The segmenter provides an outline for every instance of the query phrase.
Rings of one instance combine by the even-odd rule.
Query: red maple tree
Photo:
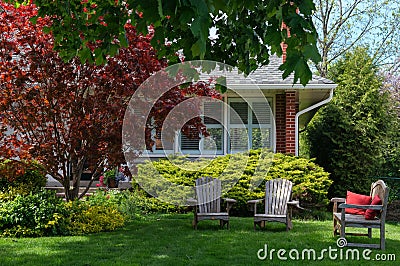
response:
[[[135,28],[130,25],[126,25],[129,46],[120,50],[117,56],[108,59],[107,64],[100,66],[81,62],[78,57],[65,63],[53,48],[53,35],[44,31],[45,27],[51,24],[51,17],[39,18],[35,25],[29,20],[37,14],[37,8],[31,4],[17,8],[5,3],[0,3],[0,117],[2,134],[0,140],[0,157],[25,159],[34,158],[43,164],[47,172],[64,186],[68,200],[83,196],[93,181],[97,179],[104,170],[124,162],[121,143],[121,134],[124,114],[130,98],[143,81],[155,72],[166,66],[166,62],[157,59],[156,52],[150,44],[151,35],[145,36],[136,33]],[[203,82],[183,88],[174,88],[161,97],[151,112],[152,122],[147,124],[146,132],[151,132],[162,126],[163,119],[174,106],[185,99],[187,95],[196,95],[218,97],[218,93]],[[80,178],[86,166],[92,177],[85,191],[79,196]],[[200,119],[194,119],[192,125],[203,132],[205,128]],[[149,136],[146,140],[146,146],[149,150],[155,143]],[[96,44],[88,44],[89,49],[96,49]]]

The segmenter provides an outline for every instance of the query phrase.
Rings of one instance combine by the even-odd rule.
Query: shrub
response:
[[[267,156],[259,162],[261,150],[253,150],[248,153],[222,156],[214,159],[212,161],[204,159],[197,161],[189,162],[183,157],[172,157],[153,162],[148,162],[138,166],[139,170],[137,180],[146,181],[146,191],[150,191],[153,196],[155,195],[168,200],[168,194],[172,192],[166,184],[161,184],[162,181],[154,177],[158,172],[164,179],[173,183],[187,186],[187,191],[184,193],[192,193],[195,180],[202,176],[211,176],[221,179],[223,182],[229,179],[237,180],[236,185],[229,190],[223,197],[235,198],[237,202],[233,207],[232,214],[237,215],[248,215],[247,206],[247,201],[251,199],[256,199],[264,197],[265,183],[264,181],[276,178],[282,178],[291,180],[294,184],[293,191],[294,198],[300,199],[301,204],[314,205],[319,204],[325,205],[329,202],[326,197],[328,188],[331,184],[329,178],[329,174],[311,160],[296,157],[288,155],[278,154],[271,156]],[[270,164],[269,172],[265,175],[261,177],[260,186],[254,187],[252,184],[255,172],[258,167],[268,168]],[[228,162],[233,159],[234,160],[233,167],[227,169]],[[157,191],[161,186],[165,191]]]
[[[62,200],[56,196],[54,191],[42,190],[34,194],[32,192],[28,195],[18,195],[12,200],[0,202],[0,231],[3,236],[21,237],[26,236],[32,237],[39,236],[43,236],[62,235],[67,233],[66,228],[65,217],[67,213]]]
[[[35,192],[39,190],[46,185],[47,180],[45,175],[45,171],[42,165],[35,161],[22,161],[10,160],[6,159],[0,161],[0,192],[8,194],[8,197],[12,198],[19,194],[27,195],[31,192]]]
[[[287,179],[293,182],[292,197],[295,198],[301,199],[302,204],[319,205],[328,205],[328,197],[327,199],[328,189],[333,182],[329,179],[329,173],[325,172],[324,169],[316,164],[313,159],[300,158],[290,155],[276,154],[273,164],[268,173],[268,179],[282,178]]]
[[[85,198],[85,201],[91,206],[100,206],[117,208],[128,196],[126,192],[122,192],[118,190],[108,190],[98,189],[90,196]]]
[[[66,218],[68,226],[67,227],[69,233],[73,235],[79,235],[91,233],[95,233],[105,231],[112,231],[118,228],[123,226],[125,222],[125,217],[118,209],[113,206],[109,206],[108,204],[92,205],[88,201],[84,201],[74,200],[66,203],[66,207],[69,212],[69,216]]]
[[[89,197],[84,201],[80,200],[65,202],[60,198],[56,197],[55,192],[47,190],[41,190],[34,194],[32,192],[28,195],[17,195],[13,199],[6,201],[0,201],[0,236],[23,237],[52,236],[57,235],[79,235],[104,231],[111,231],[124,225],[126,216],[118,210],[118,204],[128,197],[122,193],[113,193],[107,194],[103,192],[96,193],[95,196]]]

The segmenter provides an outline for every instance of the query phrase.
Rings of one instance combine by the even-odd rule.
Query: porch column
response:
[[[285,96],[286,100],[285,101],[286,105],[285,120],[285,153],[290,154],[295,154],[295,118],[297,110],[296,94],[296,90],[289,90],[285,92]]]
[[[276,97],[276,111],[275,116],[276,138],[276,152],[279,153],[285,153],[286,151],[286,103],[285,94],[277,94]]]

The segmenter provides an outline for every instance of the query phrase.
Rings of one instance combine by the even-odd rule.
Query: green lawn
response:
[[[307,265],[311,264],[334,265],[398,265],[400,260],[400,224],[387,223],[387,238],[385,251],[375,250],[370,254],[372,260],[377,255],[396,254],[397,262],[379,262],[375,260],[367,261],[362,258],[358,261],[341,259],[331,260],[326,252],[325,258],[319,261],[302,260],[294,261],[289,258],[290,249],[297,249],[300,253],[305,249],[315,249],[318,258],[322,249],[337,249],[336,240],[331,233],[332,221],[308,221],[294,220],[294,229],[286,233],[285,225],[277,223],[268,224],[266,229],[254,231],[253,227],[252,218],[243,218],[231,217],[231,230],[219,229],[217,221],[203,221],[199,223],[199,228],[196,232],[191,226],[192,214],[178,215],[155,215],[131,222],[125,227],[116,231],[76,237],[48,237],[44,238],[0,239],[0,265],[125,265],[294,265]],[[273,253],[273,259],[258,260],[257,251],[267,244],[269,253],[271,249],[286,249],[287,262],[279,260],[276,252]],[[374,232],[372,242],[378,242],[377,232]],[[340,256],[340,249],[332,254]],[[356,237],[360,239],[370,240],[364,237]],[[361,257],[363,250],[359,249]]]

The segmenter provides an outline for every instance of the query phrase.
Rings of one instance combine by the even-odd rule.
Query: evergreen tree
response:
[[[398,130],[395,126],[396,116],[389,100],[389,95],[381,90],[383,79],[378,73],[377,67],[373,63],[365,48],[357,48],[353,51],[348,53],[331,68],[329,77],[338,84],[333,100],[316,115],[307,130],[307,139],[311,157],[316,157],[316,162],[331,173],[330,177],[334,182],[329,191],[329,196],[345,196],[346,190],[362,193],[368,193],[372,177],[377,175],[383,161],[382,157],[386,146],[392,134]]]

